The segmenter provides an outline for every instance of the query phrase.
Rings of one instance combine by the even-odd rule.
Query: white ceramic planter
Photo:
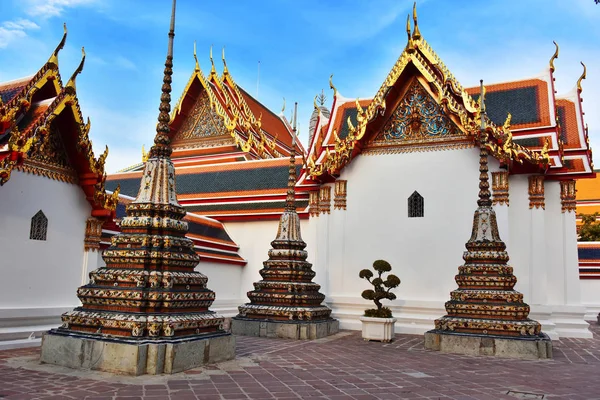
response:
[[[362,336],[364,340],[371,340],[385,342],[389,342],[393,340],[394,336],[394,329],[396,318],[377,318],[361,316],[360,319],[362,322]]]

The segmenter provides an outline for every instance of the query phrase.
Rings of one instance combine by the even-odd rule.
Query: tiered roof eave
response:
[[[8,101],[0,104],[0,131],[6,142],[0,149],[0,186],[9,181],[13,169],[45,176],[49,178],[64,181],[64,177],[51,171],[28,164],[27,159],[43,151],[43,145],[47,139],[51,124],[65,111],[69,110],[74,119],[75,132],[70,133],[61,132],[66,143],[71,144],[72,150],[71,158],[78,175],[76,181],[82,188],[88,201],[92,207],[92,216],[107,219],[114,215],[118,193],[112,196],[107,194],[104,185],[106,177],[104,165],[108,152],[108,146],[103,154],[96,158],[89,137],[90,123],[89,118],[84,122],[76,92],[76,79],[83,69],[85,58],[85,51],[79,65],[66,84],[63,86],[58,67],[58,53],[65,46],[67,32],[65,24],[63,37],[46,63],[27,82],[24,77],[19,80],[27,83]],[[20,131],[18,125],[18,120],[29,112],[34,104],[44,111],[33,116],[31,121]],[[49,85],[53,90],[53,96],[45,92],[42,100],[36,100],[36,94]],[[18,79],[1,85],[14,84]],[[68,138],[64,136],[70,134]]]

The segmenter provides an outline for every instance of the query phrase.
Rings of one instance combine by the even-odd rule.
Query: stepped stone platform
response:
[[[529,337],[510,338],[499,336],[464,334],[432,330],[425,333],[425,348],[432,350],[437,350],[442,352],[462,354],[474,356],[495,356],[507,358],[532,359],[539,359],[552,358],[552,343],[549,337],[542,333],[537,336]]]
[[[120,339],[101,339],[91,336],[64,334],[56,329],[44,334],[40,362],[53,364],[71,368],[96,370],[136,376],[146,374],[156,375],[177,373],[206,364],[229,360],[235,357],[235,337],[230,334],[217,334],[210,336],[164,341],[166,340],[127,341]]]
[[[288,322],[282,321],[257,320],[238,317],[232,318],[232,334],[239,335],[274,338],[283,338],[305,340],[310,340],[322,338],[339,332],[339,321],[334,319],[325,320],[312,322],[308,321],[303,322],[299,321]]]

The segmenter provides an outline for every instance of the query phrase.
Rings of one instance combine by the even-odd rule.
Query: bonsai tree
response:
[[[397,275],[389,274],[385,280],[382,279],[382,274],[391,271],[391,266],[386,260],[376,260],[373,264],[373,269],[377,272],[378,276],[372,280],[374,273],[368,269],[360,270],[359,277],[367,280],[371,284],[373,285],[374,289],[367,289],[362,292],[362,297],[367,300],[373,300],[378,309],[371,309],[365,310],[365,317],[388,318],[392,318],[392,313],[389,308],[382,305],[381,300],[392,300],[396,299],[396,295],[390,292],[390,290],[399,286],[401,282]]]

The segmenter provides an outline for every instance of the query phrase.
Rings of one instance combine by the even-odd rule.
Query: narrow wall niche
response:
[[[424,199],[416,190],[408,199],[408,218],[420,217],[424,217]]]
[[[42,210],[40,210],[32,217],[31,221],[30,236],[30,240],[40,240],[45,241],[47,236],[47,232],[48,220]]]

